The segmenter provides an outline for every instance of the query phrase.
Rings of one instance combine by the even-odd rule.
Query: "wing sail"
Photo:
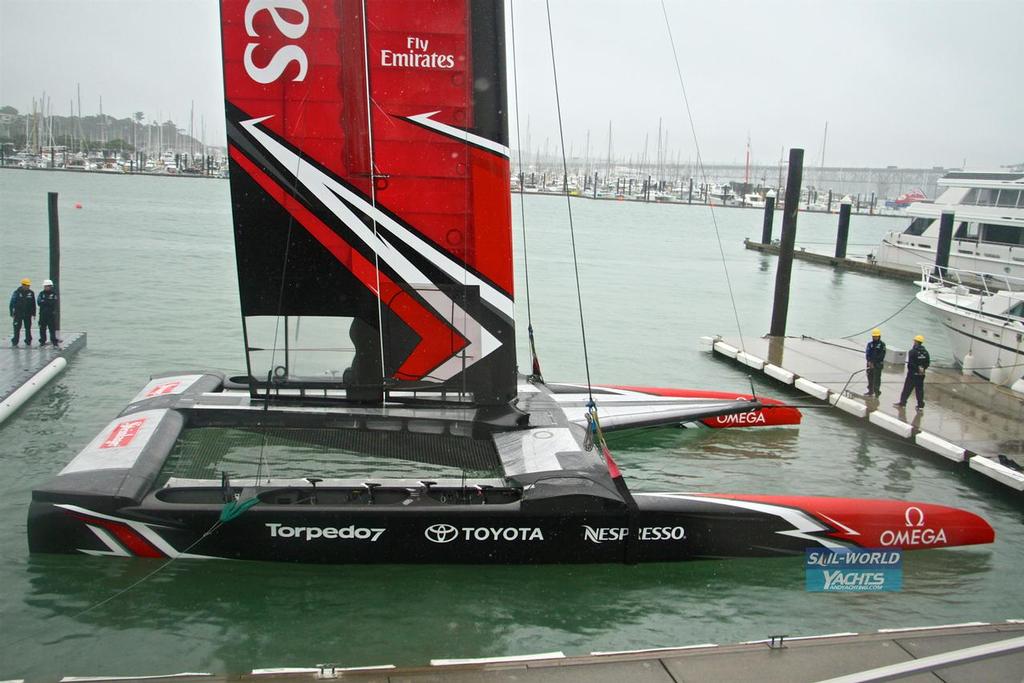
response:
[[[436,388],[483,404],[504,403],[516,396],[510,199],[501,3],[463,0],[222,0],[223,51],[236,257],[250,381],[254,392],[266,384],[342,389],[346,397],[378,401],[387,389]]]

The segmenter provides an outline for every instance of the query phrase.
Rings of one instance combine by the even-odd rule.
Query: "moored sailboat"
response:
[[[604,433],[753,414],[778,423],[797,419],[793,412],[750,397],[655,388],[547,384],[536,366],[529,378],[516,373],[502,3],[453,0],[417,3],[298,0],[280,4],[222,0],[222,23],[232,199],[247,375],[233,380],[209,371],[157,376],[55,479],[35,489],[28,519],[31,551],[153,557],[227,558],[305,562],[629,562],[799,554],[809,547],[939,547],[992,542],[992,528],[968,511],[927,503],[810,497],[631,492],[604,443]]]

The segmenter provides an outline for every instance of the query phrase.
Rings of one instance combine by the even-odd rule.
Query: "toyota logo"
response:
[[[436,543],[448,543],[454,541],[458,536],[458,529],[450,524],[434,524],[425,529],[424,534],[427,540]]]

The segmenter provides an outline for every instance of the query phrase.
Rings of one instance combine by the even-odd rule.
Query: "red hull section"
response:
[[[707,494],[707,498],[752,505],[751,510],[763,505],[772,508],[787,508],[805,513],[822,525],[832,530],[824,535],[842,543],[868,548],[897,548],[912,550],[992,543],[995,537],[994,529],[981,517],[964,510],[935,504],[889,500],[794,496]],[[705,494],[693,494],[702,498]]]
[[[747,412],[708,418],[701,420],[704,425],[717,429],[743,427],[799,425],[803,416],[797,408],[788,406],[779,400],[757,396],[757,398],[765,407]],[[750,400],[755,397],[748,394],[690,389],[683,389],[616,385],[611,388],[640,392],[656,396],[682,398],[702,398],[732,400]]]

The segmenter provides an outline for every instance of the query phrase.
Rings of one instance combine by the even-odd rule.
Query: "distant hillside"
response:
[[[52,145],[66,146],[73,151],[111,149],[128,152],[137,150],[155,153],[166,150],[202,154],[202,141],[171,120],[160,123],[146,120],[143,112],[136,112],[133,117],[118,119],[108,115],[89,115],[81,117],[57,116],[44,117],[40,114],[22,114],[14,107],[3,105],[0,109],[0,144],[12,145],[17,150],[25,149],[34,150]],[[223,149],[223,141],[217,140],[210,148]]]

